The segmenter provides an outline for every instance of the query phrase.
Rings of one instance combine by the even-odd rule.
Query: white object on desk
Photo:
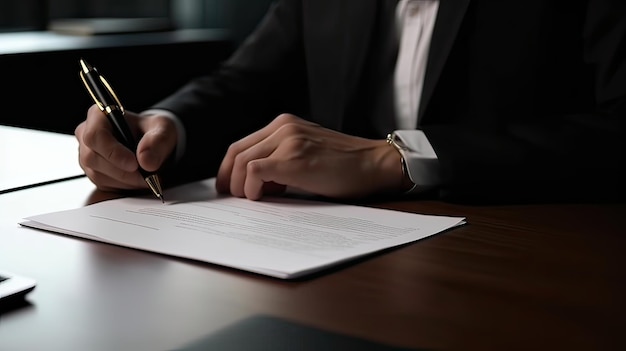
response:
[[[6,126],[0,126],[0,194],[10,191],[34,185],[83,176],[84,174],[78,163],[78,143],[74,136],[65,134],[30,129]]]
[[[0,270],[0,306],[5,301],[11,301],[22,298],[36,287],[36,282],[34,279],[15,274],[11,272]]]
[[[418,240],[465,223],[465,218],[425,215],[367,207],[281,197],[255,201],[229,196],[216,195],[213,178],[167,190],[165,205],[151,197],[123,198],[105,201],[76,209],[28,217],[22,225],[122,246],[202,261],[285,279],[299,277],[365,255]]]

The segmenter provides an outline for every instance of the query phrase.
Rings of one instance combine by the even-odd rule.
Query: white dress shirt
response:
[[[420,130],[416,129],[418,120],[418,114],[431,39],[439,6],[439,0],[400,0],[396,9],[396,21],[399,44],[399,48],[394,77],[394,101],[396,124],[398,129],[394,131],[394,136],[406,149],[401,152],[406,162],[409,176],[416,186],[413,191],[417,192],[438,184],[438,163],[436,154],[425,134]]]

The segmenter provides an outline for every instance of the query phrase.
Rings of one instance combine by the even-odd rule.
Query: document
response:
[[[283,279],[297,278],[374,252],[419,240],[465,223],[465,218],[416,214],[398,211],[312,200],[300,197],[270,197],[257,201],[216,194],[215,178],[191,183],[167,190],[165,205],[151,196],[114,199],[74,209],[28,217],[20,225],[122,246],[211,263]]]

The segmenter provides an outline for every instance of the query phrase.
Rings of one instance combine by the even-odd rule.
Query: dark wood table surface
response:
[[[236,322],[257,315],[276,316],[310,326],[391,345],[433,350],[626,350],[626,228],[626,204],[564,204],[496,206],[466,206],[428,201],[382,203],[378,206],[421,213],[465,216],[469,224],[302,280],[285,281],[203,263],[194,262],[20,227],[18,223],[25,216],[81,206],[112,197],[97,191],[86,177],[0,195],[0,268],[35,278],[39,283],[24,305],[0,313],[0,350],[169,350],[179,348]]]

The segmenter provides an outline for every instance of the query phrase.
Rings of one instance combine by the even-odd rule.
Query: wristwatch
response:
[[[401,164],[401,168],[403,176],[402,188],[404,193],[407,194],[413,192],[417,188],[417,184],[414,183],[410,177],[407,164],[405,159],[404,152],[409,150],[395,135],[394,133],[389,133],[386,138],[387,143],[396,149],[400,155]]]

